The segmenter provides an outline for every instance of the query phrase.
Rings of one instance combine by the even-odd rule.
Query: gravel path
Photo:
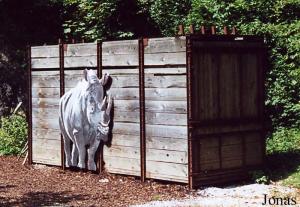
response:
[[[238,186],[234,186],[225,188],[220,188],[212,187],[201,189],[197,191],[198,196],[191,196],[190,198],[181,200],[159,201],[150,202],[142,205],[135,205],[134,207],[185,207],[185,206],[194,207],[198,206],[201,207],[248,207],[267,206],[262,204],[264,201],[264,194],[267,194],[269,198],[273,196],[278,197],[292,197],[296,199],[297,203],[296,205],[284,205],[287,206],[300,206],[300,193],[299,189],[292,188],[275,185],[249,184],[251,185]]]

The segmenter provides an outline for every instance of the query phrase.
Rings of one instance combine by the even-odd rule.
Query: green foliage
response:
[[[172,0],[153,0],[150,5],[149,10],[150,15],[157,25],[161,33],[165,36],[173,36],[175,35],[177,30],[177,26],[184,23],[184,20],[189,11],[191,7],[191,0],[174,1]]]
[[[20,152],[26,141],[27,137],[27,123],[25,117],[22,115],[15,114],[8,117],[2,117],[1,119],[0,136],[0,155],[7,155],[16,154]]]
[[[256,170],[258,171],[253,171],[249,173],[251,177],[251,178],[255,183],[262,184],[268,184],[270,181],[268,176],[261,170]]]
[[[267,139],[267,152],[268,154],[281,153],[290,153],[297,152],[300,148],[300,130],[298,129],[289,129],[281,128],[272,134],[272,136]]]
[[[300,125],[300,46],[300,2],[297,0],[289,0],[285,1],[277,0],[268,0],[264,1],[260,0],[249,1],[245,0],[230,0],[226,1],[216,0],[192,0],[192,8],[185,21],[186,25],[193,24],[198,28],[202,25],[216,25],[219,29],[225,26],[236,26],[240,34],[251,34],[265,36],[267,46],[269,50],[269,65],[266,84],[267,88],[267,100],[266,102],[268,114],[271,118],[274,130],[280,127],[299,127]]]

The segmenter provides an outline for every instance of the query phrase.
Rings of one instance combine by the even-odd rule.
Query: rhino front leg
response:
[[[77,167],[78,161],[78,150],[74,142],[72,148],[72,153],[71,166],[75,167],[76,165]]]
[[[96,171],[95,156],[95,154],[98,148],[100,141],[101,140],[96,140],[92,143],[91,143],[90,147],[88,149],[88,170]]]
[[[82,169],[86,168],[85,167],[86,148],[85,147],[83,134],[82,130],[78,130],[74,129],[73,132],[75,144],[78,151],[79,156],[78,167]]]
[[[66,167],[70,167],[71,165],[71,152],[70,148],[71,142],[69,138],[64,137],[64,146],[65,158],[65,162],[66,160],[65,165]]]

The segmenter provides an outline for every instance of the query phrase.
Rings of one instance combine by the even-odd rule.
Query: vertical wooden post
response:
[[[234,35],[236,35],[237,32],[235,27],[233,27],[232,30],[231,34]]]
[[[192,120],[192,72],[193,68],[192,55],[192,40],[190,36],[186,36],[186,55],[187,75],[187,102],[187,116],[188,124],[187,122],[188,138],[188,184],[190,189],[193,189],[194,185],[193,178],[193,154],[192,150],[193,138],[193,134],[191,122]]]
[[[177,35],[181,35],[179,36],[184,35],[184,29],[183,25],[179,25],[178,27],[178,31]]]
[[[194,25],[191,25],[190,24],[189,29],[190,34],[194,34]]]
[[[204,35],[205,33],[205,27],[203,26],[201,26],[201,34]]]
[[[211,34],[214,35],[216,34],[215,30],[215,26],[211,26]]]
[[[27,50],[28,68],[28,105],[28,114],[27,118],[28,122],[28,164],[31,165],[32,163],[32,76],[31,78],[32,74],[31,55],[31,46],[27,46]]]
[[[224,35],[228,35],[228,30],[226,26],[225,25],[223,29]]]
[[[141,37],[138,42],[139,50],[139,92],[140,118],[140,155],[141,175],[141,181],[145,183],[146,175],[146,136],[145,117],[145,98],[144,69],[144,41]]]
[[[63,96],[65,91],[64,74],[64,45],[61,40],[60,38],[59,41],[59,59],[60,83],[60,97],[62,97]],[[62,134],[61,135],[61,165],[63,170],[65,170],[65,159],[64,146],[64,142]]]
[[[99,79],[102,77],[102,41],[98,41],[97,44],[97,75]],[[101,140],[99,147],[98,162],[99,170],[99,174],[103,172],[103,143]]]

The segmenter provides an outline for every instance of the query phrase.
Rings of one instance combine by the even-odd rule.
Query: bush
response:
[[[298,129],[292,129],[280,128],[270,136],[267,140],[267,153],[269,154],[280,153],[297,152],[300,148],[300,130]]]
[[[14,114],[8,117],[2,117],[1,119],[0,136],[0,154],[3,155],[9,155],[18,154],[22,149],[26,141],[27,137],[27,123],[25,117],[21,115],[17,114]]]

